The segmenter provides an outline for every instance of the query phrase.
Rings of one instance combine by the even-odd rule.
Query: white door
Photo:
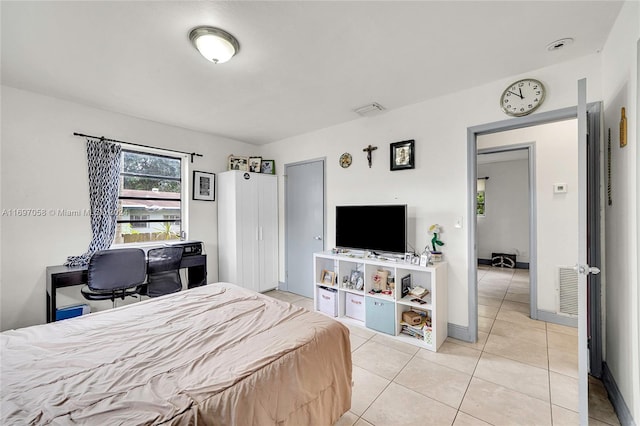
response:
[[[588,265],[587,254],[587,193],[587,130],[586,79],[580,79],[578,83],[578,104],[577,111],[578,133],[578,239],[578,258],[576,268],[578,275],[578,331],[579,403],[580,425],[588,425],[588,385],[589,363],[588,333],[589,325],[587,298],[587,276],[591,273],[599,273],[598,268],[592,268]]]
[[[259,218],[258,239],[260,266],[259,276],[260,280],[259,285],[259,291],[262,292],[269,290],[274,289],[278,286],[278,210],[277,187],[277,178],[273,175],[256,175],[259,179],[258,198]]]

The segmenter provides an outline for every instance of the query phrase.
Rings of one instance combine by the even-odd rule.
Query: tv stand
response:
[[[366,327],[375,331],[391,335],[398,339],[436,352],[447,336],[447,262],[440,262],[425,267],[406,262],[402,259],[390,260],[373,257],[367,257],[365,253],[337,253],[328,251],[314,254],[314,308],[349,324]],[[421,330],[407,329],[402,314],[408,311],[418,312],[430,318],[432,325]],[[402,295],[402,278],[411,276],[412,287],[422,287],[430,292],[422,298],[421,303],[411,300],[416,298],[410,295]],[[385,292],[375,293],[375,278],[379,271],[394,279],[393,287],[389,288],[384,284]],[[352,288],[351,277],[361,275],[363,282],[363,289]]]

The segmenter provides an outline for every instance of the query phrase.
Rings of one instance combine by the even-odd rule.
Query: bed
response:
[[[330,318],[227,283],[216,283],[90,315],[1,333],[1,424],[78,424],[271,425],[333,425],[351,406],[351,358],[348,328]]]

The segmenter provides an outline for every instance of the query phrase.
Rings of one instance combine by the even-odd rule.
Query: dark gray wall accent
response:
[[[606,362],[603,362],[603,372],[602,379],[610,400],[612,404],[622,426],[636,426],[630,411],[624,399]]]
[[[468,342],[473,343],[477,340],[478,337],[472,338],[470,328],[451,323],[448,323],[448,336],[459,340]]]
[[[516,262],[515,270],[516,269],[530,269],[529,267],[529,263],[525,262]],[[477,263],[481,265],[491,265],[492,263],[491,259],[487,259],[477,258]]]
[[[578,317],[570,317],[558,314],[554,312],[543,310],[537,310],[537,318],[540,320],[566,326],[577,328],[578,326]]]

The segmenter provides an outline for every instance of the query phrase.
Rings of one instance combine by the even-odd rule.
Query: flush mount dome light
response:
[[[202,26],[193,29],[189,34],[189,38],[197,50],[208,60],[215,63],[224,63],[231,59],[239,50],[239,44],[236,38],[224,30],[212,27]]]

